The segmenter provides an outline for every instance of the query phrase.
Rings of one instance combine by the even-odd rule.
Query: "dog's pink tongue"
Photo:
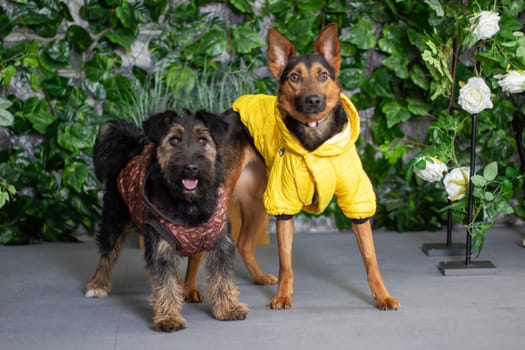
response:
[[[319,124],[318,123],[317,121],[312,121],[314,122],[308,122],[307,125],[309,127],[315,127]]]
[[[197,187],[198,183],[198,180],[196,179],[183,179],[182,181],[183,187],[187,190],[193,190]]]

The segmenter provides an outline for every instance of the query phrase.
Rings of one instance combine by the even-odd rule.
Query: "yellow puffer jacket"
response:
[[[327,206],[335,194],[339,206],[349,219],[364,219],[374,215],[376,208],[375,195],[370,181],[363,168],[354,143],[359,135],[359,116],[351,101],[341,93],[340,99],[348,117],[348,122],[342,131],[311,152],[304,149],[300,143],[287,129],[277,106],[277,97],[259,94],[240,96],[231,107],[240,114],[241,120],[253,138],[256,147],[263,157],[270,172],[268,184],[264,196],[264,205],[269,215],[294,215],[302,210],[314,214],[320,214]],[[312,203],[313,196],[316,191],[318,196],[318,203]]]

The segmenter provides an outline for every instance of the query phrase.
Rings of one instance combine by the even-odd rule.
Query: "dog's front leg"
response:
[[[269,307],[274,310],[287,309],[291,308],[292,304],[293,286],[294,276],[292,266],[292,250],[294,230],[294,222],[293,217],[289,219],[276,219],[276,229],[279,258],[279,267],[278,288],[277,293],[273,299],[268,304]]]
[[[151,288],[152,289],[151,300],[153,311],[152,329],[158,331],[169,332],[181,330],[186,327],[186,322],[180,313],[183,303],[183,288],[179,281],[179,274],[178,270],[181,263],[181,257],[177,255],[173,247],[164,240],[159,239],[157,234],[151,230],[146,230],[145,238],[146,244],[145,256],[146,258],[146,266],[149,273]]]
[[[368,219],[366,222],[360,223],[353,223],[353,228],[363,260],[366,270],[369,285],[377,306],[379,309],[386,310],[396,310],[400,308],[400,304],[398,300],[390,295],[384,285],[380,272],[377,260],[370,221]]]
[[[206,285],[208,300],[211,306],[213,316],[219,320],[244,320],[249,310],[246,305],[238,301],[239,291],[234,283],[233,274],[235,246],[230,235],[226,234],[223,240],[218,243],[212,250],[207,253],[206,258],[207,276],[206,281]]]

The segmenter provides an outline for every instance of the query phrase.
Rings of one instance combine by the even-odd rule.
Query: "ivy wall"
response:
[[[508,94],[500,88],[496,77],[509,71],[525,69],[525,44],[522,15],[525,5],[523,0],[440,1],[436,0],[341,1],[241,0],[212,1],[124,0],[7,0],[0,7],[0,243],[26,243],[34,240],[61,241],[75,240],[75,233],[82,229],[92,234],[99,218],[100,186],[94,176],[91,164],[91,154],[97,127],[108,118],[126,118],[139,122],[150,112],[164,108],[205,108],[215,112],[223,111],[240,94],[257,92],[274,93],[275,85],[266,68],[265,37],[267,28],[272,25],[293,41],[299,51],[308,52],[318,32],[326,24],[334,22],[339,26],[343,61],[339,78],[344,89],[359,109],[362,119],[362,135],[359,146],[365,166],[376,187],[379,209],[373,224],[400,231],[441,229],[446,216],[447,196],[442,183],[428,183],[411,175],[415,158],[427,154],[438,156],[447,164],[460,165],[468,161],[469,117],[457,105],[457,90],[472,76],[484,76],[492,91],[493,108],[480,113],[478,160],[480,169],[492,162],[498,162],[500,175],[508,178],[503,196],[517,216],[523,217],[524,210],[518,140],[523,130],[522,93]],[[499,31],[489,40],[476,40],[471,30],[475,14],[488,9],[500,14]],[[323,215],[333,215],[341,228],[349,226],[334,204]],[[457,204],[455,220],[460,223],[464,217],[464,206]],[[448,156],[453,146],[454,160]]]

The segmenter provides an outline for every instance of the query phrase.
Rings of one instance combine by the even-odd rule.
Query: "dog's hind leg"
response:
[[[150,228],[146,228],[145,237],[145,241],[146,245],[145,250],[146,266],[149,273],[150,282],[152,291],[151,298],[153,309],[152,329],[158,331],[169,332],[181,330],[186,327],[186,322],[180,313],[183,303],[183,288],[179,280],[179,268],[182,262],[182,258],[176,253],[172,246],[164,240],[160,239],[156,233]]]
[[[191,303],[199,303],[203,301],[203,296],[201,292],[197,289],[198,271],[200,263],[205,253],[198,253],[188,258],[188,263],[184,283],[184,301]]]
[[[91,298],[99,298],[107,296],[111,289],[111,283],[110,278],[112,270],[118,258],[122,244],[127,235],[127,231],[126,226],[129,222],[129,215],[126,207],[119,195],[116,188],[107,190],[104,196],[103,212],[101,225],[96,237],[100,255],[99,261],[95,272],[87,284],[85,290],[85,296]]]
[[[267,235],[269,223],[269,218],[265,211],[262,198],[267,180],[267,171],[265,166],[260,159],[256,158],[257,159],[246,166],[236,184],[229,208],[229,214],[232,236],[236,238],[236,243],[239,253],[255,284],[262,285],[277,283],[277,277],[271,274],[265,274],[260,267],[256,258],[256,247],[258,238]]]
[[[396,310],[400,308],[400,304],[398,300],[390,295],[384,285],[380,272],[377,260],[370,221],[368,219],[366,222],[360,223],[353,223],[353,229],[363,260],[366,270],[369,285],[374,299],[378,308],[382,310]]]
[[[207,253],[206,260],[207,273],[206,284],[208,299],[212,309],[212,313],[215,318],[219,320],[244,320],[249,310],[246,305],[238,301],[239,292],[233,281],[233,266],[235,250],[234,244],[230,236],[226,234],[223,239],[212,250]]]

